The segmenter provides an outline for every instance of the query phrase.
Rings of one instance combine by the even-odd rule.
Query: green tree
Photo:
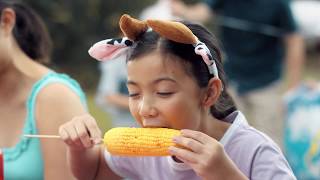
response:
[[[24,2],[28,4],[40,14],[44,20],[47,26],[53,40],[54,48],[52,56],[52,62],[51,66],[58,71],[66,72],[76,79],[80,81],[81,85],[87,90],[94,90],[100,74],[97,68],[97,62],[91,59],[87,52],[90,46],[97,41],[108,38],[119,36],[118,20],[122,14],[127,13],[136,17],[140,14],[141,10],[147,6],[152,4],[155,0],[56,0],[52,1],[26,0]]]

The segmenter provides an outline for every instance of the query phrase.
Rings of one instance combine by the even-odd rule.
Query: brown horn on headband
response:
[[[157,32],[158,33],[162,36],[170,40],[181,43],[188,44],[196,44],[197,42],[197,38],[188,27],[183,24],[179,22],[170,21],[158,20],[147,20],[147,25],[153,29],[153,31]]]
[[[123,32],[125,36],[129,38],[129,39],[134,41],[141,33],[145,32],[148,28],[146,22],[135,19],[126,14],[124,14],[120,19],[119,23],[121,31]]]

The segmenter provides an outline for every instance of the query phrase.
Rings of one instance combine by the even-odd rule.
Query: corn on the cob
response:
[[[107,149],[110,153],[114,155],[135,156],[165,156],[169,155],[168,148],[170,146],[178,146],[171,140],[175,136],[180,135],[180,131],[172,129],[164,128],[113,128],[105,133],[104,138],[104,143]]]

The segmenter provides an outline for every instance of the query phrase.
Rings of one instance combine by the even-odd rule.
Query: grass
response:
[[[110,116],[99,108],[96,104],[94,100],[94,93],[88,92],[86,93],[87,97],[87,101],[90,114],[95,118],[99,126],[103,133],[104,132],[111,128],[111,121]]]
[[[319,71],[320,67],[320,53],[316,53],[318,54],[309,55],[308,58],[307,63],[306,61],[306,66],[304,74],[304,78],[307,79],[313,79],[319,81],[320,81],[320,75]]]

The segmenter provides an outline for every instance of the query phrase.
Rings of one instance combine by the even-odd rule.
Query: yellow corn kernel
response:
[[[166,128],[124,128],[114,128],[106,132],[104,136],[104,143],[107,149],[110,153],[114,155],[135,156],[165,156],[169,155],[168,147],[173,146],[177,146],[172,140],[173,137],[181,134],[179,130],[170,129]]]

